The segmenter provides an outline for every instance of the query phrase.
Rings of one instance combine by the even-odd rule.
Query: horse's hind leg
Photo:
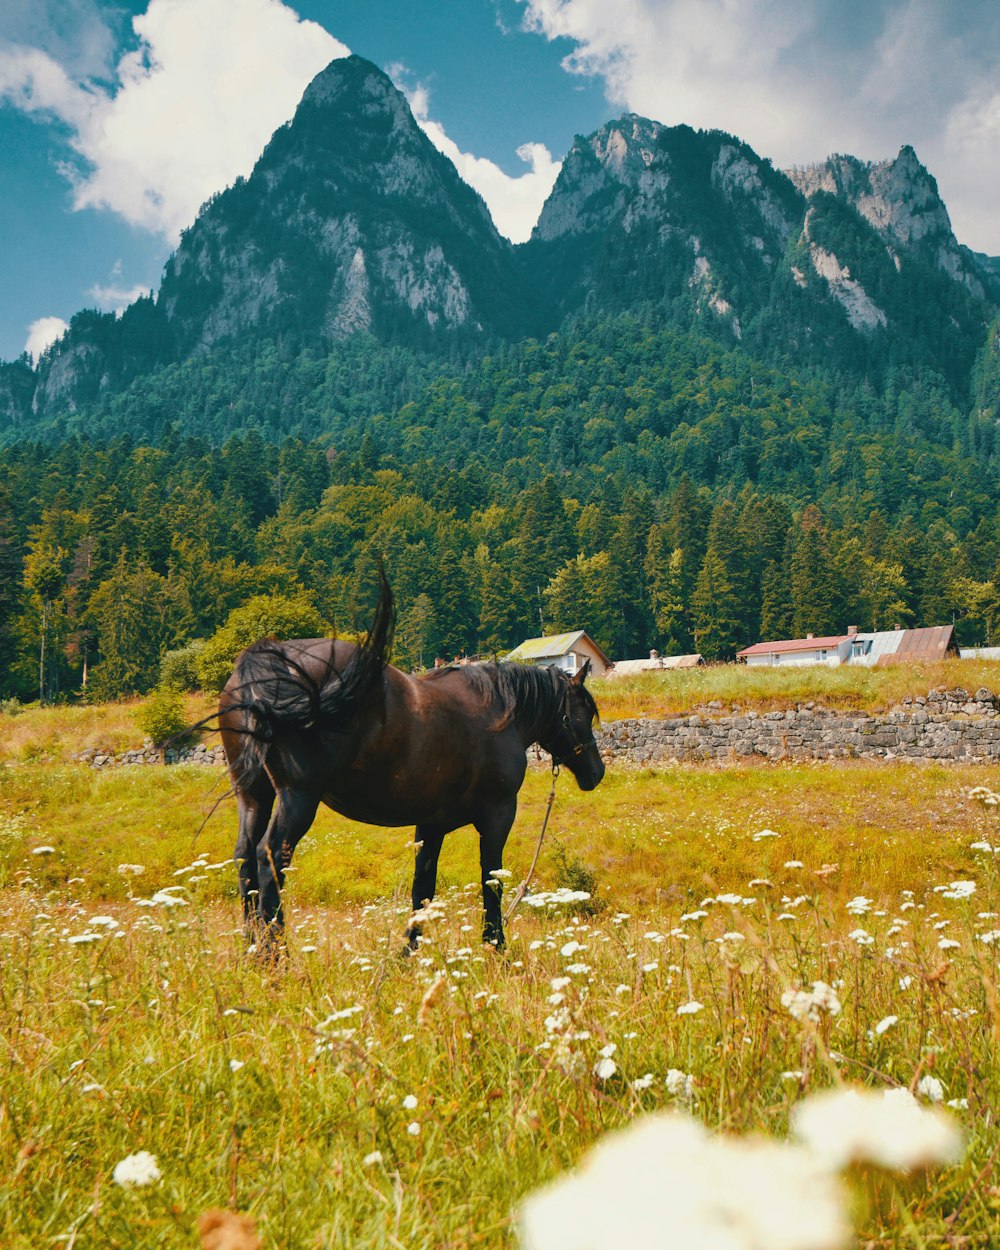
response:
[[[417,826],[415,833],[417,848],[412,889],[412,906],[414,913],[434,897],[439,856],[446,831],[424,826]],[[407,927],[408,945],[411,951],[417,949],[420,930],[419,924],[412,923]]]
[[[270,942],[281,935],[284,923],[281,896],[285,876],[294,848],[313,822],[319,803],[319,797],[300,790],[281,788],[265,834],[256,847],[256,869],[259,891],[257,912],[265,941]]]
[[[244,923],[248,939],[253,941],[255,926],[259,886],[258,881],[257,848],[268,826],[276,793],[264,773],[248,791],[237,790],[238,822],[238,833],[234,856],[238,871],[238,887],[242,902]]]

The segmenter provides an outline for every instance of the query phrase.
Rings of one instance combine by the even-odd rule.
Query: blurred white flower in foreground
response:
[[[113,1179],[116,1184],[126,1188],[147,1186],[161,1179],[161,1173],[157,1165],[156,1157],[147,1151],[143,1150],[126,1157],[115,1166],[113,1173]]]
[[[822,1011],[834,1017],[841,1012],[841,1002],[832,987],[822,981],[813,981],[811,990],[802,989],[785,991],[781,997],[782,1004],[795,1019],[819,1022]]]
[[[689,1117],[665,1113],[641,1118],[625,1131],[608,1136],[589,1153],[579,1170],[528,1197],[520,1211],[521,1246],[526,1250],[657,1250],[716,1250],[837,1250],[849,1237],[840,1183],[807,1149],[757,1138],[733,1139],[714,1137]]]
[[[827,1091],[804,1101],[792,1109],[791,1132],[833,1167],[842,1167],[853,1161],[869,1162],[891,1169],[903,1169],[956,1161],[962,1154],[962,1134],[958,1125],[946,1112],[922,1107],[906,1088],[878,1091],[849,1088]]]

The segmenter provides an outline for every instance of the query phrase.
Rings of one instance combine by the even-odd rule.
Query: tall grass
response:
[[[0,893],[0,979],[6,1059],[0,1071],[0,1244],[18,1250],[44,1245],[189,1247],[200,1211],[223,1206],[251,1213],[268,1247],[513,1245],[512,1214],[520,1196],[572,1165],[601,1134],[653,1108],[684,1108],[718,1130],[782,1135],[801,1095],[846,1080],[886,1088],[936,1077],[969,1137],[963,1162],[938,1174],[874,1182],[859,1218],[861,1236],[878,1244],[989,1244],[995,1230],[993,1158],[1000,1146],[993,1112],[1000,1090],[993,1048],[998,1019],[992,913],[1000,908],[995,860],[968,843],[999,837],[986,811],[970,807],[958,817],[962,830],[924,830],[928,856],[945,840],[944,873],[922,870],[918,851],[899,847],[891,886],[866,872],[883,856],[877,836],[862,842],[853,826],[819,829],[809,849],[791,833],[778,799],[761,827],[765,808],[683,833],[690,874],[674,895],[638,902],[627,872],[614,873],[599,916],[519,911],[506,955],[479,946],[479,888],[453,883],[416,959],[401,960],[402,896],[332,908],[309,905],[299,890],[284,964],[265,967],[244,956],[233,905],[212,901],[214,871],[172,878],[177,906],[143,906],[160,879],[132,876],[136,897],[107,903],[84,881],[45,882],[41,855],[15,858],[16,885]],[[811,1021],[794,1018],[781,996],[817,980],[832,986],[843,1010]],[[141,1149],[155,1154],[163,1179],[146,1189],[126,1191],[111,1180],[116,1162]],[[953,863],[978,884],[971,899],[943,894]],[[741,888],[718,890],[712,873],[735,859]],[[623,803],[621,819],[636,818],[636,850],[647,824]],[[871,900],[849,912],[844,898],[855,893]]]
[[[866,711],[886,710],[908,696],[926,695],[934,687],[963,688],[972,693],[982,686],[1000,693],[1000,662],[950,659],[931,664],[897,664],[883,668],[806,666],[766,667],[728,664],[594,681],[591,686],[603,717],[610,719],[645,716],[654,717],[701,708],[715,700],[727,711],[734,705],[763,711],[785,709],[809,701],[833,708]]]

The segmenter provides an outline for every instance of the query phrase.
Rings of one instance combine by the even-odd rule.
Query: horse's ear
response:
[[[581,668],[573,678],[574,684],[583,685],[591,668],[591,661],[588,657]]]

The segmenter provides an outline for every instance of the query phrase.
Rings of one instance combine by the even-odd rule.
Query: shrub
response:
[[[194,691],[199,689],[198,660],[206,644],[205,639],[196,639],[182,648],[167,651],[160,660],[159,684],[162,688],[168,686],[183,691]]]
[[[581,914],[595,915],[605,908],[606,901],[597,897],[599,885],[597,872],[574,854],[571,854],[561,842],[553,839],[553,856],[555,863],[555,883],[558,888],[589,893],[591,897],[589,901],[575,904],[573,908]]]
[[[140,730],[157,746],[161,746],[169,739],[182,734],[188,724],[182,691],[172,686],[160,686],[151,693],[135,714],[135,720]]]
[[[273,636],[285,639],[323,636],[328,628],[316,608],[305,598],[280,595],[259,595],[231,612],[225,624],[206,642],[197,659],[198,678],[201,688],[208,691],[220,691],[232,671],[236,656],[250,644],[262,638]]]

